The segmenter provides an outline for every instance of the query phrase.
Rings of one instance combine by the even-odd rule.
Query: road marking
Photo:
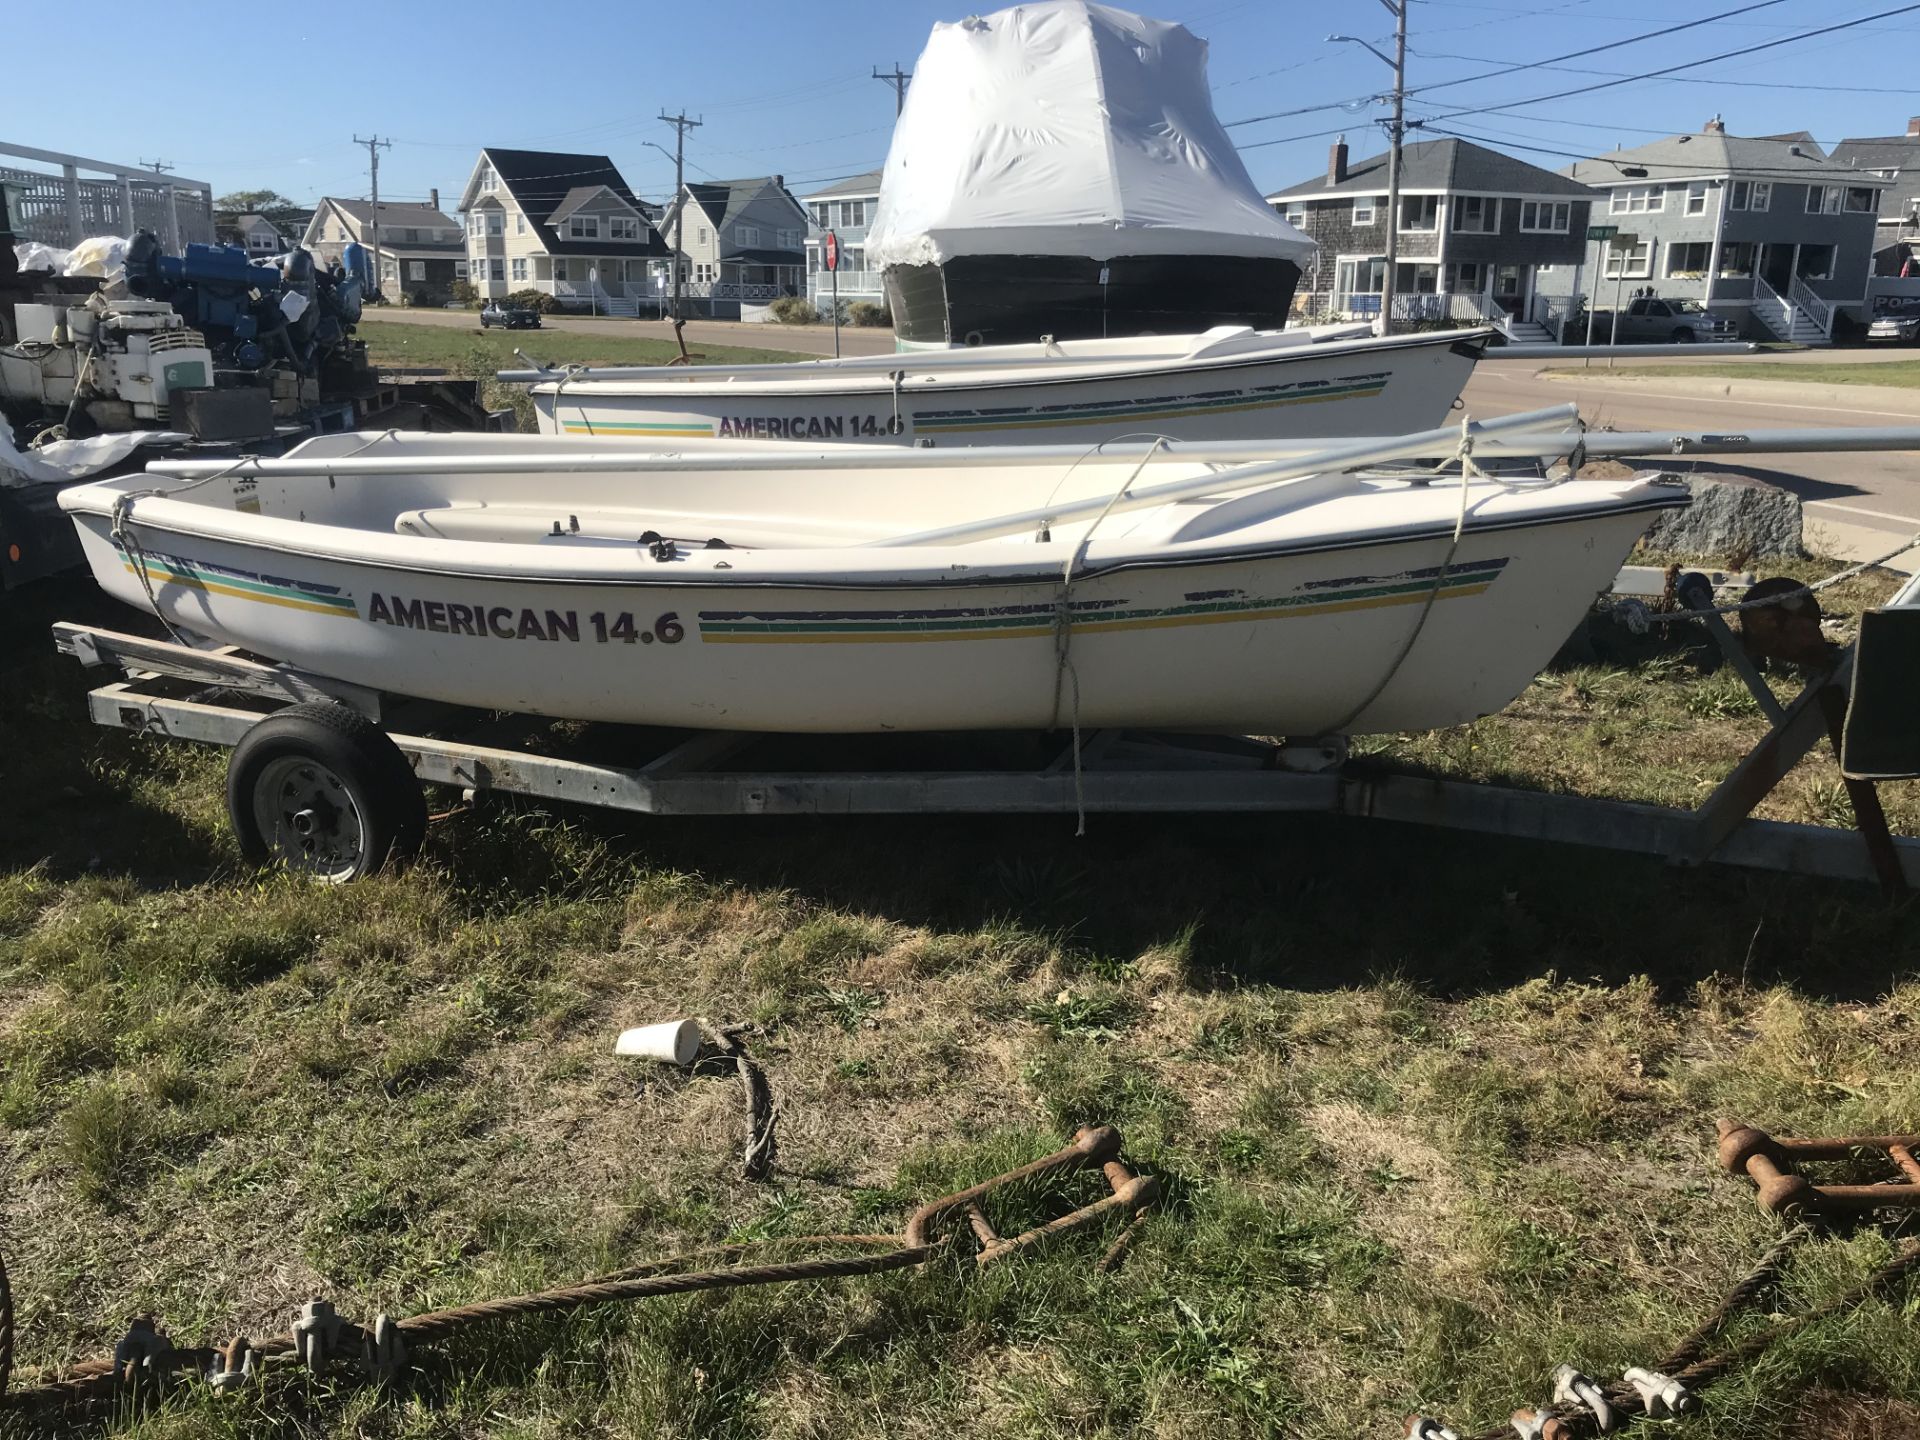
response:
[[[1920,518],[1896,514],[1828,501],[1816,500],[1803,502],[1807,505],[1831,508],[1849,513],[1897,521],[1913,526],[1920,531]]]
[[[1610,392],[1623,407],[1631,396],[1660,399],[1697,402],[1707,401],[1715,405],[1737,405],[1767,409],[1807,410],[1827,414],[1848,414],[1906,419],[1920,421],[1920,413],[1913,411],[1889,412],[1873,410],[1843,408],[1825,405],[1806,405],[1775,401],[1741,400],[1723,396],[1686,395],[1642,390],[1636,387]],[[1512,380],[1534,378],[1523,376],[1510,376],[1494,372],[1494,378]],[[1550,385],[1576,387],[1580,382],[1548,381]]]

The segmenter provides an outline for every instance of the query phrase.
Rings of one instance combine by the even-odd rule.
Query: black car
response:
[[[483,328],[498,326],[509,329],[542,328],[540,312],[521,305],[491,300],[480,310],[480,322]]]

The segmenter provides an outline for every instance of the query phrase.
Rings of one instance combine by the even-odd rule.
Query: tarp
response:
[[[0,420],[0,486],[67,485],[110,470],[145,445],[172,445],[188,442],[192,437],[180,432],[160,431],[113,432],[83,439],[56,441],[23,451],[15,446],[10,427]]]
[[[958,255],[1073,255],[1102,260],[1124,255],[1222,255],[1286,259],[1304,268],[1314,243],[1278,216],[1260,195],[1213,111],[1206,73],[1207,44],[1182,26],[1079,0],[1040,0],[981,17],[936,25],[917,63],[887,158],[876,213],[864,245],[868,266],[937,264]]]

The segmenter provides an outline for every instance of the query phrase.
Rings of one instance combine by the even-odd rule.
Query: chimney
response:
[[[430,208],[436,211],[440,209],[440,203],[439,192],[436,186],[430,189]]]
[[[784,176],[776,173],[772,178],[774,185],[778,188],[784,188]]]
[[[1342,134],[1330,149],[1327,182],[1329,186],[1336,185],[1343,182],[1348,177],[1348,147]]]
[[[1720,115],[1716,114],[1705,123],[1702,134],[1724,134],[1724,125]]]
[[[1920,115],[1909,119],[1907,130],[1906,134],[1910,137],[1920,137]]]

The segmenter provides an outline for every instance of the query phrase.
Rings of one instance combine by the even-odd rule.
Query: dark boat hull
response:
[[[885,284],[897,339],[910,345],[987,345],[1033,342],[1048,334],[1059,340],[1195,333],[1226,324],[1271,330],[1283,327],[1301,271],[1293,262],[1271,258],[1178,255],[1124,256],[1105,261],[1069,256],[989,255],[956,257],[940,265],[894,266],[885,271]]]

